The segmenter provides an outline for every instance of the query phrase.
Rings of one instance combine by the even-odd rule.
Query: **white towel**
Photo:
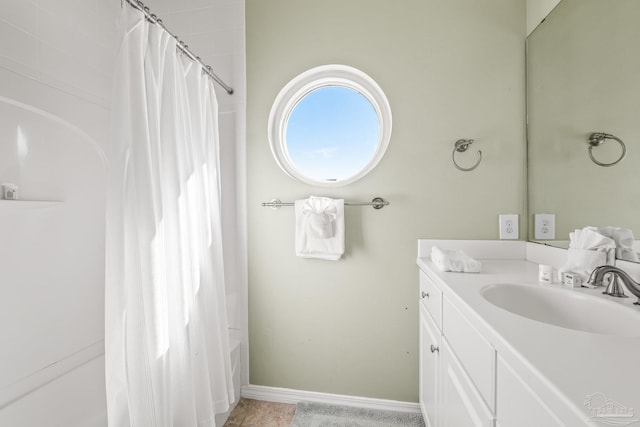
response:
[[[312,196],[307,199],[295,201],[295,218],[296,224],[295,235],[295,243],[296,255],[300,257],[330,260],[339,260],[344,252],[345,243],[344,210],[344,200]]]
[[[616,244],[614,240],[598,232],[597,227],[587,227],[570,232],[570,242],[567,261],[559,270],[560,277],[565,272],[577,274],[582,278],[583,286],[588,286],[587,281],[595,268],[602,265],[613,265],[615,262],[615,252]]]
[[[474,259],[461,250],[443,250],[435,246],[432,249],[431,258],[434,263],[440,270],[445,271],[473,273],[479,273],[481,270],[481,262]]]
[[[616,258],[634,262],[640,262],[640,258],[637,253],[633,248],[634,243],[635,241],[633,232],[631,229],[611,226],[603,227],[598,230],[601,234],[610,238],[613,239],[616,245]]]

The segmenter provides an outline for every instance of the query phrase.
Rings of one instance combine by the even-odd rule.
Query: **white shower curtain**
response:
[[[215,426],[215,414],[228,410],[233,398],[222,255],[219,156],[217,105],[212,82],[199,65],[177,53],[175,40],[159,27],[146,21],[142,13],[125,4],[122,13],[122,40],[114,88],[114,135],[109,156],[109,178],[107,218],[105,346],[108,417],[110,427],[168,427]]]

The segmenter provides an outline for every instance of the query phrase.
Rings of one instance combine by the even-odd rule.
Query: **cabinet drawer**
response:
[[[462,364],[484,400],[488,407],[495,413],[495,395],[496,352],[490,343],[484,339],[472,325],[446,297],[443,302],[443,334],[448,341],[452,349]]]
[[[442,329],[442,292],[424,272],[420,271],[419,273],[420,293],[420,299],[435,322],[439,329]]]

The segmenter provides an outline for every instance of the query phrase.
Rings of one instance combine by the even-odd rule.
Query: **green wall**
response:
[[[323,0],[246,0],[247,56],[247,145],[250,384],[405,401],[418,401],[418,336],[416,242],[419,238],[497,239],[499,213],[521,213],[521,236],[525,238],[524,222],[524,70],[525,2],[509,0]],[[393,111],[393,135],[386,156],[372,173],[354,184],[334,189],[318,188],[302,184],[285,175],[273,159],[267,138],[267,121],[271,106],[280,89],[293,77],[311,67],[331,63],[341,63],[359,68],[374,78],[387,94]],[[294,248],[294,210],[286,207],[276,212],[259,204],[276,197],[286,202],[311,196],[316,195],[364,201],[379,195],[392,203],[384,209],[346,207],[346,255],[338,262],[296,258]],[[455,169],[450,160],[454,142],[460,138],[474,138],[477,142],[460,163],[475,162],[475,150],[482,149],[484,158],[479,168],[466,174]]]

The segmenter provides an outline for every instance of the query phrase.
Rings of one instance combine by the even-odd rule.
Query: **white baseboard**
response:
[[[241,393],[241,397],[250,399],[293,404],[303,401],[373,409],[413,413],[420,413],[420,408],[418,403],[414,403],[390,400],[324,393],[255,385],[247,385],[242,387]]]

